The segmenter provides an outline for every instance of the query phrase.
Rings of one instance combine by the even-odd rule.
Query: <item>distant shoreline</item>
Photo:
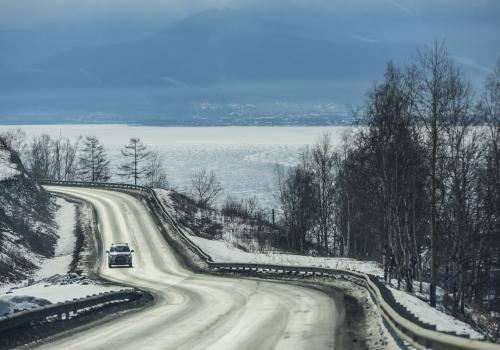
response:
[[[29,121],[25,122],[4,122],[0,121],[0,127],[5,126],[14,126],[37,125],[111,125],[137,127],[319,127],[352,126],[355,124],[353,121],[344,123],[289,123],[283,123],[261,124],[257,123],[253,124],[240,124],[236,123],[230,124],[217,123],[197,124],[182,124],[178,123],[164,124],[160,124],[146,123],[142,124],[138,123],[114,122],[109,121],[97,122],[71,122],[65,121],[43,122],[33,122]]]

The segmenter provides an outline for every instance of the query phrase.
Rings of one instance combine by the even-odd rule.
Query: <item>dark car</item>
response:
[[[108,265],[111,269],[111,267],[117,265],[127,265],[132,268],[132,254],[135,250],[130,250],[128,243],[115,243],[117,244],[112,244],[110,250],[105,252],[108,254]]]

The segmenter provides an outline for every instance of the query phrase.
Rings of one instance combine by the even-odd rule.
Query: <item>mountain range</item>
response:
[[[120,119],[137,122],[143,120],[166,121],[200,117],[244,117],[234,105],[248,104],[272,106],[278,102],[302,102],[315,107],[329,102],[339,105],[337,116],[331,110],[318,112],[338,117],[346,105],[359,103],[369,83],[381,77],[387,61],[406,62],[415,55],[417,44],[425,39],[415,33],[418,23],[389,36],[389,28],[404,27],[403,22],[415,20],[405,14],[397,16],[399,23],[384,26],[384,18],[374,19],[367,16],[359,18],[339,17],[318,13],[295,13],[281,17],[273,13],[224,9],[204,11],[172,23],[89,23],[72,26],[68,24],[40,31],[0,31],[0,120],[11,123],[15,117],[23,121],[56,117],[102,121]],[[200,107],[207,102],[218,107],[209,111]],[[266,113],[256,107],[255,114],[261,116]],[[474,76],[481,73],[467,66]]]

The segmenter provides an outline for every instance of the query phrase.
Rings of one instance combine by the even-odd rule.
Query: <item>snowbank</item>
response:
[[[420,320],[426,323],[436,325],[438,331],[451,332],[468,335],[472,338],[477,339],[484,339],[484,336],[476,331],[469,325],[432,307],[427,303],[403,291],[392,288],[389,288],[397,301],[409,310]]]
[[[72,299],[86,297],[95,294],[123,289],[121,286],[110,286],[98,284],[94,281],[82,276],[73,273],[64,275],[56,275],[40,280],[33,284],[29,283],[22,285],[18,285],[3,291],[0,295],[0,315],[11,312],[15,309],[29,309],[49,304],[67,301],[71,301]]]
[[[235,247],[223,240],[210,240],[192,235],[187,236],[216,262],[253,263],[298,266],[353,270],[376,275],[382,275],[382,271],[376,262],[368,261],[362,261],[346,258],[335,258],[307,256],[290,254],[270,253],[249,253]]]
[[[56,203],[59,207],[59,208],[55,216],[55,220],[58,226],[58,237],[54,257],[50,258],[42,259],[39,264],[40,268],[35,274],[34,278],[38,280],[44,278],[57,274],[66,274],[69,270],[69,266],[72,262],[74,249],[75,249],[76,237],[74,231],[74,227],[76,220],[76,205],[65,200],[57,196]]]

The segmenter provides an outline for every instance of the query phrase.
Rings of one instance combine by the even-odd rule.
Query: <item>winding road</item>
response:
[[[155,295],[156,302],[150,307],[114,318],[110,321],[41,346],[48,349],[218,349],[319,349],[342,347],[336,334],[342,333],[342,318],[334,300],[326,294],[317,290],[290,284],[252,279],[232,278],[193,273],[179,263],[173,250],[166,242],[145,205],[135,197],[122,192],[109,190],[51,186],[45,186],[48,190],[81,198],[93,204],[98,213],[99,225],[104,247],[109,247],[112,242],[127,242],[134,250],[134,268],[108,268],[107,261],[99,261],[98,274],[105,279],[146,289]]]

